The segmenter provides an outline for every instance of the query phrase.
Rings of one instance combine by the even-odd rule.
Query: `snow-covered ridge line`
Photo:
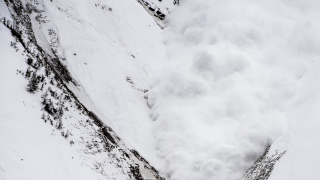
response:
[[[156,23],[160,28],[160,29],[164,29],[163,24],[161,21],[165,19],[165,14],[161,12],[160,8],[156,8],[152,6],[147,2],[146,2],[143,0],[138,0],[138,1],[142,6],[153,18]]]
[[[270,176],[274,168],[275,164],[286,152],[287,151],[283,151],[279,153],[278,150],[275,150],[275,152],[270,152],[270,147],[272,146],[269,146],[266,150],[265,152],[255,163],[247,172],[243,180],[254,180],[259,179],[267,180]]]
[[[81,103],[73,91],[66,85],[70,82],[76,85],[76,83],[65,66],[61,62],[58,55],[53,51],[56,57],[52,57],[39,45],[32,29],[32,24],[30,18],[30,13],[36,12],[36,13],[42,12],[41,10],[37,11],[36,7],[31,5],[24,7],[20,0],[5,0],[5,1],[13,19],[13,23],[11,25],[9,20],[3,23],[11,30],[13,36],[18,39],[24,48],[28,55],[30,55],[30,61],[28,61],[29,67],[26,73],[26,77],[32,74],[32,78],[30,78],[30,86],[28,90],[31,92],[36,93],[38,89],[38,84],[42,83],[41,90],[45,87],[50,86],[46,92],[54,93],[52,96],[56,97],[57,91],[63,93],[65,98],[59,101],[67,102],[71,98],[73,99],[78,109],[81,110],[83,115],[89,117],[95,124],[102,139],[104,140],[103,145],[107,149],[106,153],[110,158],[110,152],[117,152],[112,154],[118,157],[112,158],[117,160],[122,159],[125,161],[119,161],[130,170],[127,173],[129,178],[140,179],[162,179],[157,172],[144,158],[140,156],[138,152],[132,149],[128,149],[112,129],[104,124],[96,114],[86,108],[87,107]],[[63,121],[62,118],[64,111],[63,105],[58,108],[57,113],[55,107],[47,103],[46,98],[49,95],[44,95],[44,111],[48,112],[48,118],[50,113],[55,118],[59,119],[60,124],[57,125],[57,129],[61,129],[60,126]],[[42,69],[46,72],[46,76],[42,75],[42,80],[37,80]],[[52,90],[51,85],[44,82],[47,80],[53,85],[57,85],[56,91]],[[50,71],[54,75],[54,79],[50,75]],[[67,136],[68,130],[67,133],[62,133]],[[50,121],[52,125],[52,120],[50,120]],[[91,127],[93,125],[89,123]]]

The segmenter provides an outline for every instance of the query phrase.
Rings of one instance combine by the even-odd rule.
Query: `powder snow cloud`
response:
[[[155,76],[148,97],[148,102],[151,107],[151,115],[154,121],[154,129],[158,154],[162,161],[160,170],[168,175],[171,179],[196,180],[204,180],[211,179],[228,180],[241,179],[246,171],[282,131],[286,126],[281,113],[299,85],[298,81],[319,57],[320,40],[318,20],[320,3],[316,1],[305,1],[267,0],[259,1],[247,0],[209,1],[201,0],[197,1],[187,0],[181,2],[179,8],[174,9],[168,19],[164,42],[168,48],[167,52],[171,61],[164,70],[158,72]]]

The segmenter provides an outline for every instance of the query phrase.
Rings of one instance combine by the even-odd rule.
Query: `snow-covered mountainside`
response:
[[[150,150],[152,145],[150,141],[152,137],[148,112],[148,107],[143,95],[146,91],[144,81],[148,80],[150,71],[160,66],[159,58],[165,55],[164,48],[159,37],[150,34],[160,32],[160,28],[139,3],[135,2],[127,3],[103,4],[99,1],[80,2],[26,1],[16,0],[12,1],[1,1],[1,52],[4,64],[1,71],[2,85],[1,92],[2,134],[1,147],[7,147],[1,149],[1,177],[8,179],[89,179],[153,179],[162,179],[156,169],[142,157],[157,157]],[[84,11],[90,10],[90,19],[86,19]],[[12,92],[17,92],[17,98],[9,98]],[[19,158],[17,162],[12,159],[20,151]],[[128,27],[123,33],[119,27]],[[96,88],[103,89],[103,93],[95,90]],[[17,163],[24,162],[19,169]],[[36,172],[28,172],[29,167]],[[131,21],[139,17],[139,21]],[[56,143],[51,142],[54,137]],[[145,133],[136,133],[141,130]],[[94,17],[93,12],[98,13]],[[15,138],[10,141],[9,137]],[[136,8],[136,12],[131,9]],[[113,129],[117,131],[117,136]]]
[[[318,179],[319,155],[320,146],[317,140],[319,129],[318,115],[319,93],[318,89],[320,36],[320,24],[317,19],[320,14],[320,3],[314,0],[302,1],[271,0],[265,1],[237,0],[219,1],[195,0],[84,0],[0,0],[0,180],[33,179],[110,179],[233,180],[269,179],[273,180]]]

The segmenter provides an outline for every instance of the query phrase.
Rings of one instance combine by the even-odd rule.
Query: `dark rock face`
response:
[[[270,145],[266,150],[265,152],[255,163],[247,172],[243,180],[267,180],[270,176],[276,162],[284,155],[286,151],[280,152],[280,154],[277,150],[274,154],[270,154]]]

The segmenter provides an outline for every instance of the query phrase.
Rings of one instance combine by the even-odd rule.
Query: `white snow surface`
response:
[[[151,121],[143,91],[147,86],[150,73],[161,66],[161,60],[165,55],[165,49],[160,35],[153,36],[161,33],[160,28],[138,2],[133,1],[128,3],[123,2],[79,1],[60,1],[36,1],[23,1],[24,6],[27,2],[37,5],[37,8],[45,10],[42,20],[47,21],[41,24],[35,20],[36,14],[32,14],[32,26],[38,43],[50,56],[55,56],[49,46],[57,51],[57,55],[68,60],[61,63],[65,63],[80,86],[76,87],[70,84],[69,86],[88,109],[96,114],[120,136],[127,147],[136,149],[143,156],[157,166],[158,160],[152,144]],[[125,172],[107,157],[101,155],[92,157],[81,152],[86,149],[79,142],[75,142],[75,148],[70,147],[69,139],[65,140],[59,132],[41,120],[41,97],[30,94],[26,91],[27,82],[16,69],[25,71],[27,67],[25,54],[20,56],[23,48],[20,44],[18,52],[10,45],[10,41],[15,41],[8,30],[1,23],[1,56],[3,64],[1,71],[1,133],[0,146],[6,148],[1,148],[0,157],[0,179],[129,179]],[[69,112],[73,115],[67,115],[72,127],[75,122],[83,120],[79,112]],[[12,20],[4,2],[0,0],[1,16]],[[10,93],[17,92],[17,98],[10,99]],[[150,172],[142,172],[142,176],[151,178]],[[135,84],[130,84],[126,79],[130,76]],[[29,103],[27,111],[21,108],[25,106],[23,102]],[[85,142],[94,140],[89,137],[83,137]],[[75,135],[79,138],[84,136],[83,132]],[[21,155],[21,160],[15,157]],[[19,166],[20,161],[25,163]],[[140,170],[144,169],[142,163]],[[42,172],[36,174],[37,170]],[[53,35],[58,34],[58,38]],[[15,113],[18,109],[20,113]],[[81,16],[78,12],[82,12]],[[19,154],[15,154],[19,150]]]
[[[40,1],[50,22],[33,26],[41,46],[51,55],[49,29],[54,29],[59,37],[58,55],[67,58],[64,62],[80,86],[72,88],[80,100],[116,132],[127,146],[135,149],[163,174],[168,179],[191,180],[230,180],[241,179],[254,162],[276,138],[271,150],[288,150],[276,165],[270,179],[274,180],[309,179],[318,179],[319,157],[320,146],[316,138],[319,134],[319,124],[317,120],[319,116],[319,71],[320,25],[318,21],[320,6],[320,2],[314,0],[300,1],[278,0],[227,0],[198,1],[187,0],[181,1],[180,6],[173,8],[170,0],[152,1],[162,9],[169,6],[170,14],[166,13],[166,28],[162,31],[141,5],[136,0],[67,0],[46,1]],[[0,118],[0,148],[0,165],[0,179],[98,179],[103,177],[83,167],[77,159],[82,157],[60,136],[58,138],[51,135],[52,128],[41,122],[40,99],[36,99],[25,90],[26,82],[22,77],[15,74],[17,69],[26,69],[27,65],[23,57],[8,45],[12,39],[9,32],[0,24],[0,53],[4,63],[0,67]],[[0,15],[9,17],[3,1],[0,0]],[[148,101],[151,111],[144,98],[145,94],[138,89],[151,89],[148,93]],[[132,79],[134,86],[126,81],[127,76]],[[116,174],[114,167],[110,167],[110,174]],[[125,179],[120,175],[114,175],[119,179]],[[13,97],[12,92],[18,95]]]
[[[71,148],[69,142],[62,137],[58,131],[47,123],[40,119],[43,112],[39,111],[42,107],[40,97],[26,91],[27,82],[23,76],[16,71],[19,70],[25,70],[28,66],[25,60],[25,55],[20,55],[23,49],[22,45],[18,45],[19,50],[17,53],[14,48],[10,47],[10,42],[14,40],[10,31],[1,24],[0,27],[0,52],[1,56],[0,77],[0,98],[1,96],[0,107],[0,177],[1,180],[13,180],[22,179],[27,180],[42,179],[51,180],[64,179],[69,180],[92,179],[101,179],[105,178],[100,174],[95,172],[84,165],[83,160],[85,157],[74,148]],[[106,163],[107,168],[110,176],[114,173],[118,173],[116,169],[110,164]],[[125,179],[125,177],[117,174],[118,179]],[[0,4],[3,8],[3,1]]]
[[[39,46],[43,48],[51,57],[54,57],[54,55],[52,51],[49,43],[45,35],[42,27],[40,23],[36,21],[35,16],[36,18],[36,14],[37,13],[33,12],[32,13],[30,16],[32,24],[32,28],[35,35],[35,37]]]
[[[152,122],[149,116],[147,103],[144,98],[144,93],[137,89],[147,89],[149,80],[152,73],[157,69],[159,69],[166,60],[165,46],[162,42],[161,29],[140,4],[136,1],[129,1],[123,0],[117,1],[105,0],[107,1],[93,0],[85,1],[73,0],[68,1],[41,1],[47,14],[48,19],[54,26],[58,34],[60,45],[67,60],[65,62],[72,75],[80,85],[81,93],[79,90],[80,99],[91,110],[105,121],[106,124],[111,126],[129,148],[134,148],[144,157],[150,161],[153,166],[157,166],[159,161],[153,146]],[[126,81],[127,76],[131,78],[135,84],[133,89],[131,84]]]
[[[271,175],[270,180],[278,180],[285,179],[296,180],[307,179],[314,180],[319,179],[320,175],[319,169],[320,165],[319,159],[320,159],[319,151],[320,147],[318,139],[320,126],[319,119],[319,104],[320,100],[319,93],[320,83],[319,78],[320,76],[319,71],[320,65],[317,61],[310,70],[301,78],[299,88],[289,103],[285,111],[286,117],[288,122],[286,131],[273,145],[274,150],[280,149],[287,150],[286,154],[282,158],[275,166],[275,168]]]

